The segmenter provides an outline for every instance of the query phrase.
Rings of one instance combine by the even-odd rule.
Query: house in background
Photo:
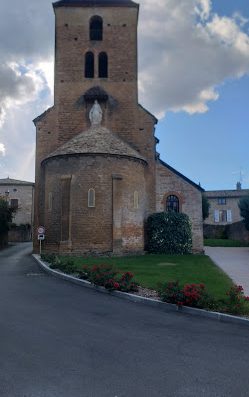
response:
[[[9,234],[9,241],[18,241],[29,240],[31,237],[31,233],[33,222],[33,208],[34,186],[33,182],[22,181],[9,178],[0,179],[0,196],[9,202],[9,204],[12,208],[16,210],[15,214],[12,221],[17,227],[17,229],[12,229]]]
[[[241,216],[240,215],[240,210],[238,206],[240,199],[249,195],[249,189],[241,189],[241,182],[238,182],[235,190],[205,191],[204,194],[208,200],[210,205],[209,212],[209,217],[204,222],[204,238],[227,238],[241,241],[242,242],[249,242],[249,233],[246,229]]]
[[[204,222],[205,224],[214,225],[225,225],[242,221],[238,204],[241,198],[249,195],[249,189],[242,189],[239,181],[236,186],[236,190],[227,190],[207,191],[206,190],[204,194],[208,200],[210,205],[209,212],[209,216]]]

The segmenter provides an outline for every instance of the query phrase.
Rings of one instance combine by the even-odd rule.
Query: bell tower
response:
[[[137,30],[139,5],[131,0],[61,0],[53,3],[55,18],[55,61],[54,106],[35,119],[37,139],[36,156],[35,226],[44,225],[48,231],[44,248],[49,252],[132,252],[144,250],[144,222],[149,214],[156,211],[156,158],[154,129],[157,119],[138,103],[137,48]],[[34,239],[35,250],[39,247]]]
[[[137,26],[139,5],[130,0],[62,0],[53,4],[56,21],[55,56],[55,104],[58,108],[60,133],[59,140],[63,143],[64,139],[68,139],[69,130],[81,130],[88,127],[87,113],[93,99],[103,102],[106,110],[105,125],[113,130],[119,130],[121,135],[125,118],[127,122],[134,124],[134,109],[138,101],[137,78]],[[83,109],[84,116],[77,117]],[[73,120],[68,116],[74,114]],[[119,127],[117,124],[119,119],[121,122]]]

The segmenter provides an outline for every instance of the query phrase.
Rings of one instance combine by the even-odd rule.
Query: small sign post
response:
[[[40,243],[40,256],[42,252],[42,241],[45,240],[45,227],[43,226],[39,226],[37,230],[38,234],[38,239]]]

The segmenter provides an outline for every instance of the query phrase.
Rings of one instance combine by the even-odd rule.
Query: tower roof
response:
[[[111,6],[120,7],[139,7],[139,5],[131,0],[61,0],[54,3],[53,4],[53,8],[60,7],[97,7],[95,6],[104,7],[113,7]]]
[[[90,129],[86,131],[79,134],[64,144],[52,153],[46,157],[45,161],[53,157],[68,155],[72,155],[81,154],[90,155],[92,154],[118,156],[134,158],[141,160],[146,162],[146,160],[134,149],[128,144],[121,139],[106,128],[101,126],[91,126]]]

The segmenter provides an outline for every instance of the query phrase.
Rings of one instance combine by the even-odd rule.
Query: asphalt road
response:
[[[43,273],[30,255],[30,245],[25,243],[10,248],[0,253],[0,397],[169,397],[203,397],[224,396],[245,397],[249,395],[249,327],[218,323],[211,320],[198,318],[178,313],[165,313],[157,309],[126,301],[53,278]]]

